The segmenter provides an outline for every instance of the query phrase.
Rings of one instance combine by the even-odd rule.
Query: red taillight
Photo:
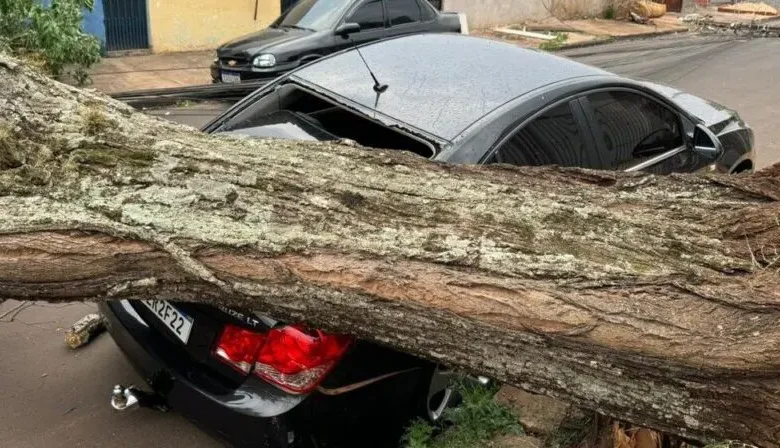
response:
[[[318,329],[308,333],[300,326],[290,326],[272,330],[268,333],[267,341],[259,353],[255,367],[255,373],[259,376],[290,392],[297,393],[306,393],[315,388],[343,355],[351,342],[351,338],[343,335],[330,335]]]
[[[223,330],[215,348],[214,354],[229,365],[244,373],[249,373],[256,359],[258,351],[263,344],[266,335],[261,334],[228,324]]]
[[[350,336],[328,334],[320,330],[308,331],[301,325],[288,326],[270,330],[267,334],[261,334],[230,325],[226,325],[214,350],[215,355],[223,361],[244,373],[249,373],[253,366],[256,375],[291,393],[307,393],[315,388],[343,355],[353,340]]]

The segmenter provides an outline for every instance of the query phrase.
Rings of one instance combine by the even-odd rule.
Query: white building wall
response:
[[[552,7],[555,12],[555,16],[562,19],[569,19],[600,16],[611,0],[475,0],[443,0],[442,10],[466,13],[470,28],[478,28],[515,23],[531,20],[537,20],[552,17],[547,8]]]

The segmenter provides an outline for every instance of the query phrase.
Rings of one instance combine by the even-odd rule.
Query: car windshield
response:
[[[337,21],[352,2],[352,0],[302,0],[286,11],[274,22],[273,26],[317,30],[323,30],[335,27]]]

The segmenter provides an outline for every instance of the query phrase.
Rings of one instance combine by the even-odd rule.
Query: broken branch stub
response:
[[[70,327],[66,333],[66,343],[70,349],[76,349],[90,342],[106,329],[106,322],[104,317],[98,313],[90,313],[77,321]]]
[[[780,447],[780,280],[777,248],[780,244],[780,164],[755,175],[667,176],[587,171],[577,169],[449,166],[390,151],[367,151],[335,144],[261,140],[200,134],[189,128],[152,118],[99,94],[64,86],[0,56],[0,265],[0,297],[60,301],[157,298],[250,308],[290,321],[305,320],[527,389],[559,397],[612,416],[688,437],[744,439],[762,447]]]

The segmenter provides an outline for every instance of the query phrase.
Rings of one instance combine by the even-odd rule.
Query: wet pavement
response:
[[[95,305],[78,303],[60,304],[8,301],[0,305],[0,404],[0,447],[16,448],[91,447],[171,447],[206,448],[223,446],[176,414],[139,409],[120,413],[112,410],[109,404],[111,390],[114,384],[144,384],[107,334],[100,335],[91,343],[77,350],[70,350],[65,343],[65,331],[77,320],[96,309]]]

